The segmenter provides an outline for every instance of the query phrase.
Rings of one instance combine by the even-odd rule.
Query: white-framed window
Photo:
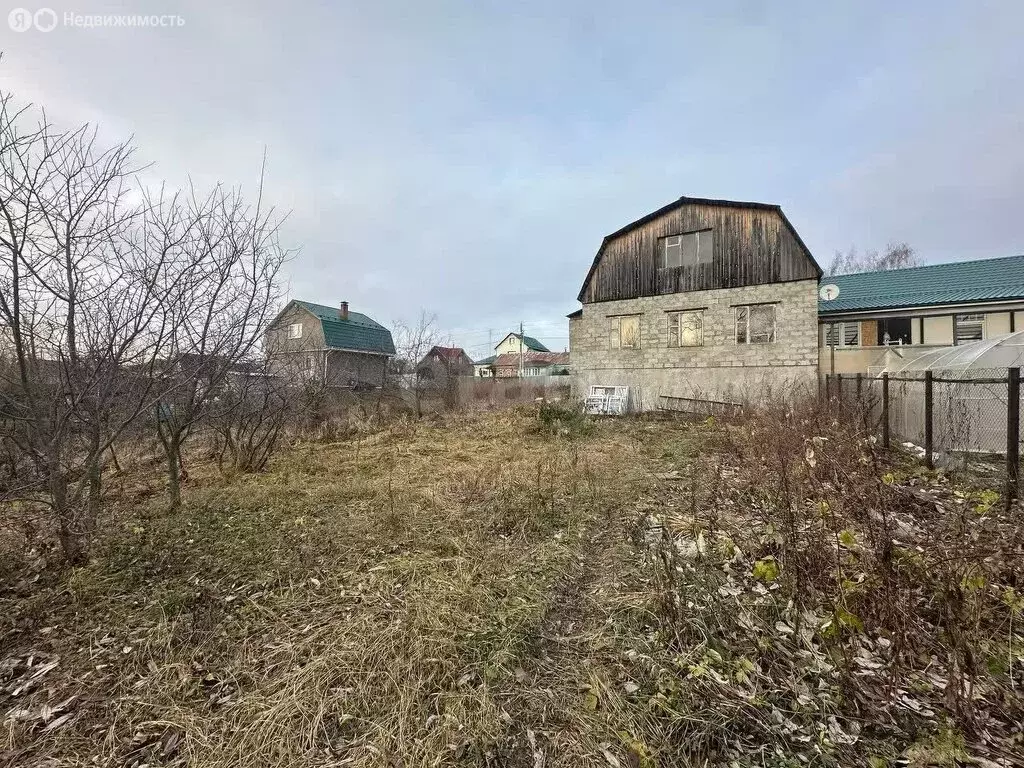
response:
[[[305,372],[312,372],[314,365],[314,355],[305,355],[303,359],[302,365]]]
[[[860,321],[846,321],[842,322],[829,323],[824,325],[824,346],[829,347],[833,346],[840,347],[860,346]]]
[[[668,324],[669,332],[668,347],[684,347],[703,346],[703,310],[692,310],[690,311],[680,311],[668,313]]]
[[[713,235],[711,229],[665,237],[661,239],[660,260],[660,268],[669,268],[711,263],[713,256]]]
[[[954,340],[957,345],[984,339],[985,314],[961,314],[954,316]]]
[[[623,315],[621,316],[611,316],[610,343],[611,348],[636,349],[641,348],[641,315]]]
[[[287,339],[297,339],[302,338],[303,328],[302,323],[292,323],[287,326]]]
[[[776,341],[776,305],[772,304],[736,306],[736,340],[738,344],[755,344],[772,343]]]

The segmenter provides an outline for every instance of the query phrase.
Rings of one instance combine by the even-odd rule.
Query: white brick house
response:
[[[584,307],[570,315],[570,350],[576,395],[586,395],[591,385],[631,387],[631,407],[648,410],[667,404],[666,396],[739,401],[775,394],[791,396],[802,389],[813,392],[817,384],[817,293],[821,269],[777,205],[691,198],[682,198],[604,238],[578,297]]]

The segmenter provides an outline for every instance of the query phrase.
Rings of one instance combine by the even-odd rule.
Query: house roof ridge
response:
[[[905,273],[922,270],[973,264],[986,264],[998,261],[1004,261],[1016,259],[1024,259],[1024,254],[1017,254],[1004,256],[984,257],[976,259],[970,259],[946,261],[887,270],[867,270],[859,272],[852,272],[823,276],[819,282],[826,283],[832,279],[867,275]]]
[[[848,312],[948,305],[965,305],[1024,300],[1024,254],[945,262],[900,269],[853,273],[822,278],[822,283],[834,282],[841,289],[836,299],[818,302],[819,313],[826,315]]]

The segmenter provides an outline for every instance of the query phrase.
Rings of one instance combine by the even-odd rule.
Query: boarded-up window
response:
[[[963,344],[984,339],[984,330],[985,314],[962,314],[954,316],[955,344]]]
[[[753,344],[772,343],[776,341],[776,307],[772,304],[767,305],[736,306],[736,338],[738,344]]]
[[[713,237],[711,229],[662,238],[661,256],[660,267],[668,268],[711,263],[713,255]]]
[[[673,312],[668,314],[669,330],[669,337],[668,346],[675,347],[703,346],[703,311]]]
[[[611,316],[610,344],[611,348],[629,348],[636,349],[641,347],[640,315],[630,315],[626,316]]]

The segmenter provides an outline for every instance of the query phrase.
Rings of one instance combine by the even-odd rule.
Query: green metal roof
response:
[[[369,317],[361,313],[349,311],[347,320],[340,320],[339,308],[296,300],[292,302],[302,307],[317,317],[321,322],[327,346],[332,348],[381,353],[391,355],[395,354],[395,348],[390,331]]]
[[[528,349],[541,352],[550,352],[550,350],[534,337],[524,335],[523,340]]]
[[[953,304],[961,304],[1024,299],[1024,255],[989,259],[938,264],[904,269],[829,276],[821,278],[821,285],[834,284],[839,287],[839,297],[830,301],[819,300],[819,313],[823,315],[869,310]]]
[[[482,359],[478,361],[474,362],[474,365],[488,365],[493,364],[496,358],[495,354],[490,356]]]
[[[535,338],[527,335],[521,337],[527,349],[539,352],[551,352],[548,348]],[[515,333],[511,333],[512,336],[519,338],[521,334]]]

